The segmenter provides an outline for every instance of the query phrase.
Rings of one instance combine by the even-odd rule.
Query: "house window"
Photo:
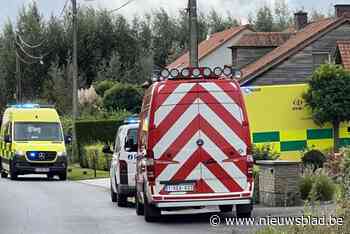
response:
[[[237,66],[238,62],[237,48],[232,48],[232,66],[235,67]]]
[[[321,52],[319,53],[314,53],[313,56],[313,68],[314,70],[318,68],[321,65],[326,63],[330,63],[331,62],[331,58],[329,53],[327,52]]]

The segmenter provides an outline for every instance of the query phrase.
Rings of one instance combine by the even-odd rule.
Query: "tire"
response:
[[[117,200],[117,193],[114,192],[112,187],[112,183],[110,187],[111,200],[113,203],[117,202],[118,198]]]
[[[236,214],[237,218],[250,218],[251,216],[252,211],[253,207],[253,205],[251,204],[244,204],[240,205],[236,205]]]
[[[117,193],[117,206],[120,207],[126,207],[127,205],[127,196],[123,195],[119,193]]]
[[[147,198],[145,195],[144,202],[144,217],[146,222],[154,222],[158,221],[161,216],[161,212],[160,209],[151,204],[148,203]]]
[[[62,182],[63,181],[67,180],[67,172],[64,172],[59,174],[59,178]]]
[[[233,205],[220,205],[219,208],[221,213],[225,213],[232,212],[233,208]]]
[[[1,178],[7,178],[8,176],[8,175],[5,171],[1,171]]]
[[[18,176],[18,173],[15,168],[12,161],[10,161],[10,179],[13,180],[17,180]]]
[[[139,198],[138,200],[138,196],[136,193],[135,197],[136,209],[136,213],[139,217],[140,216],[144,215],[144,205],[140,203]]]

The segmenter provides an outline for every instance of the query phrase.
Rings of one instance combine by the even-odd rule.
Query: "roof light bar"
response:
[[[177,69],[175,68],[170,71],[171,78],[175,79],[175,78],[179,77],[180,73],[181,72]]]
[[[204,68],[203,71],[203,75],[206,77],[210,77],[212,73],[212,70],[209,68]]]
[[[225,67],[223,70],[223,74],[226,76],[231,76],[233,72],[231,67]]]
[[[213,72],[215,76],[221,76],[223,72],[222,68],[221,67],[218,67],[214,68]]]
[[[183,77],[189,77],[190,75],[190,69],[188,68],[184,68],[183,70],[182,68],[181,75]]]
[[[134,116],[131,116],[127,118],[124,120],[124,124],[135,124],[140,123],[140,120],[138,116],[136,115],[132,115]]]
[[[201,74],[201,70],[198,68],[193,68],[192,72],[192,76],[195,78],[199,78]]]
[[[44,105],[28,103],[23,103],[25,104],[19,104],[7,105],[8,108],[12,108],[25,109],[42,108],[55,108],[55,106],[54,105],[50,105],[44,104]]]
[[[160,76],[166,79],[170,76],[170,74],[169,70],[165,69],[163,70],[162,70],[160,75],[162,75]]]

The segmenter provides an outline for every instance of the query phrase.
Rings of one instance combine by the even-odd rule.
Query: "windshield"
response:
[[[63,141],[63,138],[60,125],[59,123],[40,123],[24,122],[18,123],[18,122],[14,124],[14,140],[17,141]]]

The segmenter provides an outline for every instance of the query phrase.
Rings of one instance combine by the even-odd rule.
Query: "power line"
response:
[[[22,62],[28,65],[30,65],[38,62],[29,62],[24,59],[19,55],[17,51],[15,52],[18,59]]]
[[[125,3],[119,7],[115,9],[109,11],[109,13],[112,13],[118,11],[123,8],[127,6],[133,2],[137,0],[129,0],[129,1]]]
[[[29,48],[34,49],[39,47],[43,45],[44,41],[44,40],[40,43],[36,45],[31,45],[23,40],[23,39],[19,33],[17,33],[18,37],[23,45],[24,45]]]
[[[63,15],[67,7],[69,0],[66,0],[64,5],[59,16],[60,19]]]
[[[29,53],[24,49],[20,43],[19,44],[17,40],[16,39],[16,44],[25,55],[33,59],[42,60],[43,56],[38,57],[33,55]]]

